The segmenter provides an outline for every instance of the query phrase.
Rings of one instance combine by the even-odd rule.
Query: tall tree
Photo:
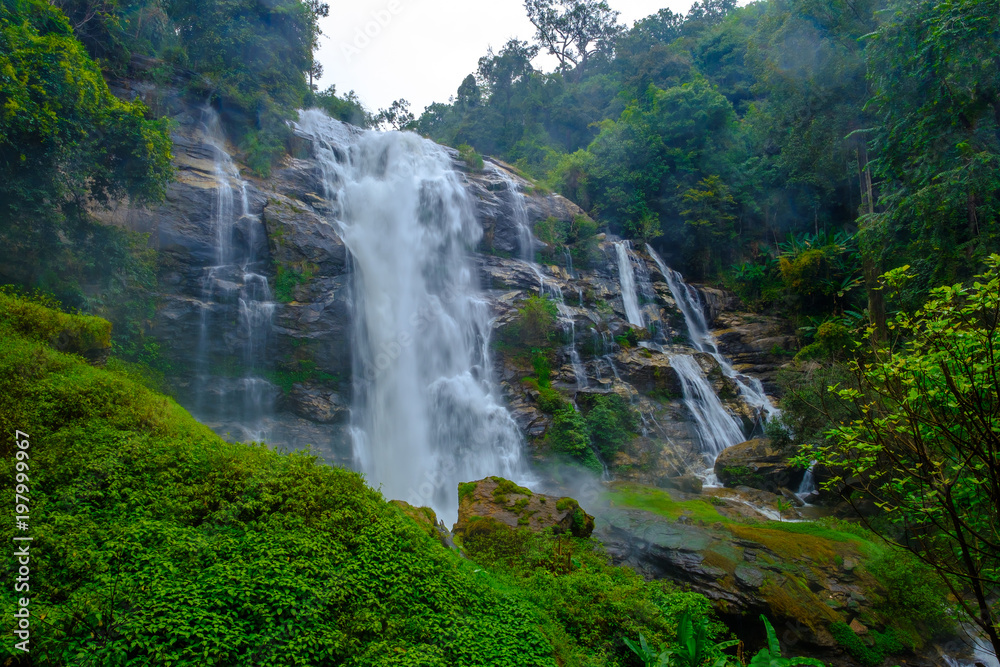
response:
[[[575,70],[577,79],[581,78],[591,57],[610,46],[622,29],[617,20],[619,13],[613,10],[602,0],[525,0],[525,6],[529,19],[536,28],[536,39],[548,52],[559,60],[561,71]]]

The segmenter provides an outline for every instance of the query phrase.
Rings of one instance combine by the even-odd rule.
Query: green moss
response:
[[[579,506],[578,502],[574,498],[564,497],[557,500],[556,507],[557,511],[565,511],[568,509]]]
[[[477,482],[471,482],[458,483],[458,495],[460,504],[465,499],[473,495],[477,487]]]
[[[308,262],[301,262],[288,266],[277,263],[274,289],[275,299],[284,303],[291,303],[294,299],[295,290],[298,286],[307,284],[318,270],[318,266]]]
[[[0,322],[13,332],[30,340],[47,343],[59,351],[77,354],[85,354],[108,349],[111,344],[111,323],[99,317],[64,313],[27,299],[7,294],[0,293]]]
[[[842,646],[859,662],[867,667],[876,667],[883,664],[887,657],[905,652],[911,648],[905,641],[901,635],[890,627],[883,633],[873,630],[869,630],[872,641],[872,646],[867,645],[845,622],[839,621],[831,624],[829,630],[836,640]]]
[[[626,507],[645,510],[661,515],[671,521],[676,521],[682,514],[686,514],[694,521],[702,520],[707,523],[728,522],[707,499],[700,498],[686,501],[676,501],[664,490],[628,483],[617,483],[612,486],[612,490],[605,495],[614,507]]]
[[[497,491],[504,493],[519,494],[527,496],[532,496],[531,490],[517,485],[515,483],[500,477],[494,476],[490,478],[497,484]]]

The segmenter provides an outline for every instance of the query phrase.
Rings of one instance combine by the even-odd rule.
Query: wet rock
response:
[[[792,452],[773,446],[769,438],[759,438],[734,445],[726,449],[717,457],[714,470],[720,481],[727,486],[743,485],[776,493],[783,487],[798,488],[805,471],[802,468],[790,465],[787,461]]]
[[[682,492],[696,495],[702,493],[703,485],[703,481],[699,478],[693,475],[681,475],[683,476],[661,478],[659,486],[678,490]]]
[[[278,194],[271,194],[263,211],[263,219],[267,227],[267,236],[274,259],[280,266],[319,276],[331,277],[340,275],[347,271],[347,249],[334,227],[322,217],[300,202]]]
[[[340,395],[313,382],[294,384],[286,399],[291,410],[301,417],[317,423],[325,424],[345,422],[349,416],[349,405]]]
[[[585,512],[574,499],[534,493],[500,477],[489,477],[485,479],[459,484],[459,517],[452,531],[459,536],[473,528],[476,523],[483,520],[494,521],[512,528],[522,527],[535,532],[551,529],[557,534],[568,533],[578,537],[589,537],[594,529],[594,518]]]
[[[749,566],[745,564],[739,564],[734,571],[734,575],[738,584],[745,588],[755,590],[760,588],[764,581],[764,573],[760,570],[754,567]]]
[[[645,348],[633,348],[620,351],[615,357],[621,377],[637,390],[644,393],[658,393],[666,397],[680,397],[683,391],[680,379],[676,371],[671,366],[669,357],[663,353]]]

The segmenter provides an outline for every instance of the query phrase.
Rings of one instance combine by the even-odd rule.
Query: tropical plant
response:
[[[817,667],[825,667],[824,663],[817,659],[800,657],[794,658],[786,658],[781,656],[780,645],[773,627],[765,616],[761,615],[767,635],[767,646],[757,653],[749,663],[750,667],[794,667],[802,665],[811,665]]]
[[[800,464],[812,458],[841,472],[825,483],[825,488],[840,488],[848,484],[876,502],[883,512],[878,522],[862,519],[889,542],[909,551],[931,568],[954,597],[958,608],[1000,651],[1000,610],[996,596],[1000,586],[1000,352],[1000,254],[989,257],[987,270],[969,286],[957,285],[933,289],[927,302],[916,313],[899,313],[887,325],[899,340],[875,346],[869,356],[849,363],[854,386],[833,385],[830,392],[848,406],[852,418],[832,421],[827,443],[799,456]],[[887,288],[899,291],[906,284],[907,266],[885,274]]]
[[[677,638],[672,646],[661,652],[656,652],[649,647],[644,637],[640,634],[638,644],[626,638],[625,643],[644,663],[648,667],[700,667],[708,661],[714,667],[725,667],[731,659],[721,653],[725,650],[738,644],[738,640],[728,640],[715,643],[709,638],[709,621],[705,617],[695,619],[691,610],[686,610],[678,621]]]

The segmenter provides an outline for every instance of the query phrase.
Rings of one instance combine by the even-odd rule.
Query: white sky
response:
[[[321,20],[322,37],[318,58],[326,71],[317,86],[322,90],[334,83],[339,94],[353,89],[371,111],[386,107],[395,99],[406,98],[411,104],[411,110],[418,116],[431,102],[446,102],[456,91],[463,78],[476,69],[478,60],[491,45],[496,52],[511,37],[531,41],[535,31],[526,16],[522,0],[329,0],[330,16]],[[612,8],[620,12],[619,21],[628,26],[666,6],[678,13],[686,13],[693,0],[608,0]],[[554,66],[539,57],[535,65],[549,71]],[[374,37],[365,36],[366,27]]]

